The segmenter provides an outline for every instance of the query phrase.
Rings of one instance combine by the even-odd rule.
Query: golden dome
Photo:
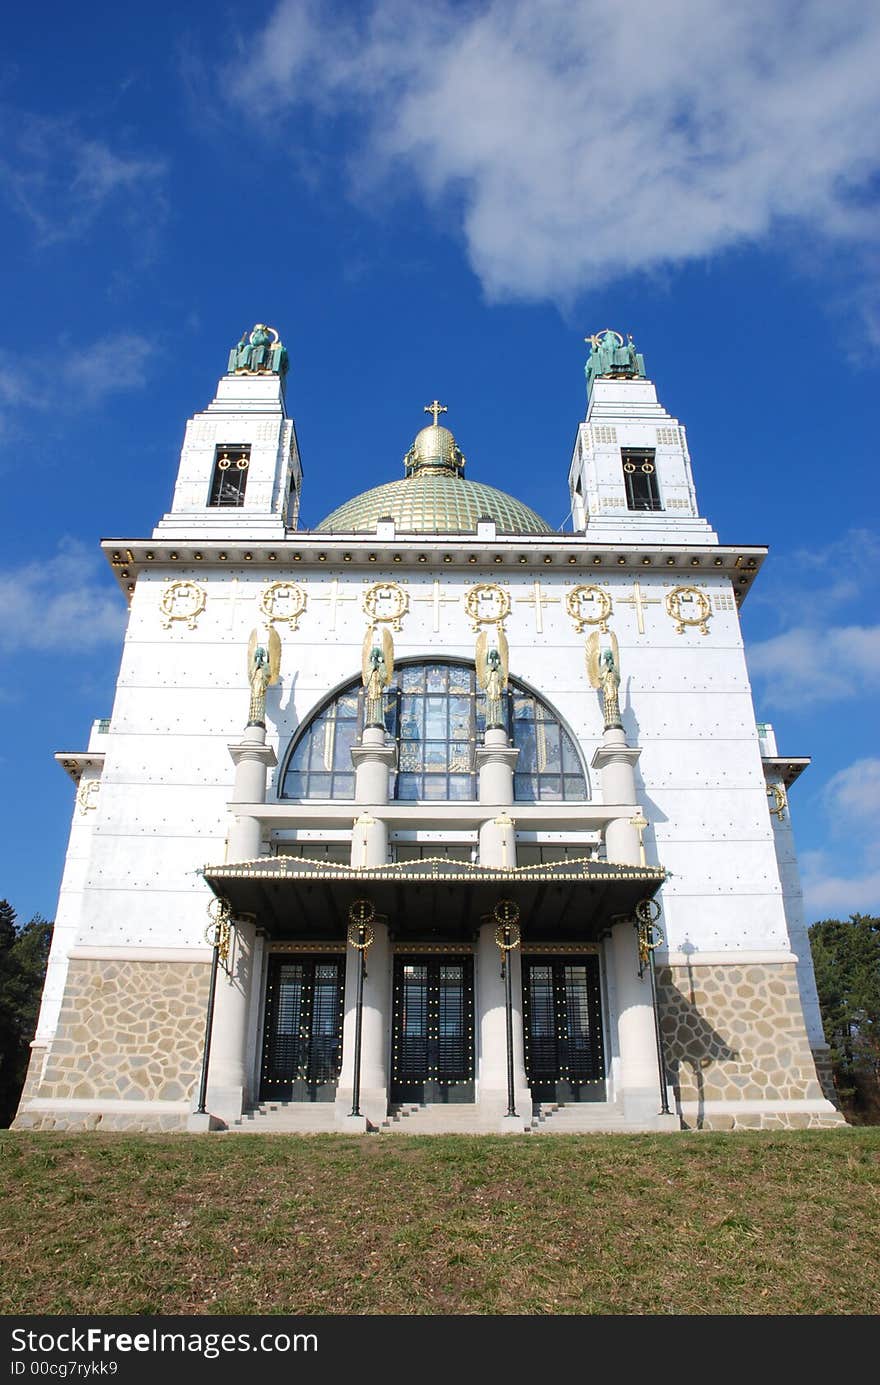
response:
[[[408,473],[419,468],[435,468],[463,470],[465,459],[459,448],[451,431],[441,425],[433,424],[424,428],[417,434],[410,450],[403,460]]]
[[[354,533],[375,531],[379,519],[393,519],[397,533],[475,534],[478,521],[485,518],[494,521],[499,534],[543,534],[553,532],[538,514],[511,496],[491,486],[465,479],[462,475],[465,459],[450,430],[437,424],[436,417],[443,407],[436,402],[426,410],[434,414],[435,422],[420,431],[404,458],[405,479],[380,485],[354,497],[340,506],[317,525],[318,532]]]

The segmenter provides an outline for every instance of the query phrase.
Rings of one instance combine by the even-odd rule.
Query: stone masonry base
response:
[[[658,967],[658,994],[666,1062],[685,1127],[723,1130],[795,1128],[846,1124],[840,1112],[830,1107],[819,1080],[804,1022],[794,963],[705,965],[694,964]]]

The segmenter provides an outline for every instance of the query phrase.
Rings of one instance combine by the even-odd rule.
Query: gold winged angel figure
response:
[[[615,632],[609,629],[607,637],[608,643],[600,646],[600,635],[598,631],[591,632],[586,644],[586,659],[588,676],[591,686],[596,689],[601,689],[603,694],[604,722],[605,729],[622,728],[619,704],[618,693],[620,682],[620,666],[618,641]]]
[[[278,683],[281,657],[281,640],[274,626],[269,628],[267,638],[262,641],[256,628],[252,631],[249,639],[247,665],[251,693],[247,725],[265,726],[265,700],[267,687]]]
[[[475,663],[477,683],[486,696],[486,728],[504,728],[503,694],[508,684],[509,658],[509,648],[506,636],[502,629],[495,629],[490,634],[484,627],[479,633],[476,643]]]
[[[393,639],[387,626],[378,627],[374,625],[367,630],[362,646],[362,680],[366,695],[365,727],[380,727],[385,730],[384,703],[384,693],[391,681],[394,665]]]

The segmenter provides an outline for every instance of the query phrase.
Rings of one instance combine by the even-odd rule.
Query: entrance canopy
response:
[[[524,942],[546,940],[597,941],[619,916],[631,917],[638,901],[653,896],[666,877],[663,869],[571,860],[534,867],[493,868],[436,858],[370,868],[358,868],[292,857],[274,857],[236,864],[203,867],[202,875],[216,896],[227,903],[233,916],[247,914],[274,939],[344,940],[348,929],[350,908],[356,901],[367,900],[378,917],[387,920],[392,938],[404,941],[471,941],[502,899],[516,903]]]

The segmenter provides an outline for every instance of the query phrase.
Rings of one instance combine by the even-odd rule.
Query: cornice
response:
[[[139,575],[151,569],[260,568],[267,579],[279,580],[310,569],[338,574],[361,568],[365,573],[382,568],[473,576],[527,571],[535,576],[548,571],[587,581],[619,571],[661,571],[681,578],[712,575],[725,576],[732,581],[738,605],[746,597],[768,551],[765,546],[747,546],[597,542],[584,535],[476,536],[403,536],[380,540],[374,535],[327,536],[313,531],[291,531],[282,542],[208,539],[169,543],[146,539],[108,539],[100,544],[123,591],[130,598]]]

